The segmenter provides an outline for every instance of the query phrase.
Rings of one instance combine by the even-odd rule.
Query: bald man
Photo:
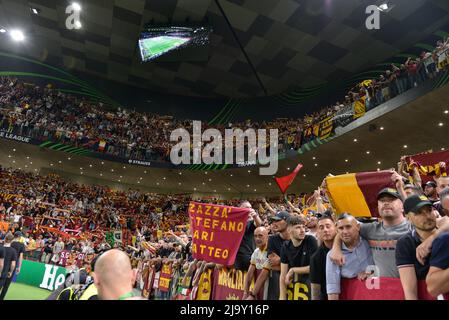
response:
[[[326,263],[326,287],[328,296],[328,300],[339,300],[339,296],[341,292],[340,283],[342,278],[357,278],[355,277],[365,278],[368,266],[373,266],[374,262],[370,247],[367,241],[361,238],[360,233],[360,225],[356,219],[351,215],[345,213],[340,216],[337,221],[337,231],[342,241],[342,252],[345,258],[346,263],[342,266],[339,266],[331,261],[332,250],[327,254]]]
[[[255,229],[254,234],[255,243],[257,248],[256,248],[251,257],[250,264],[247,274],[245,278],[244,295],[243,299],[250,300],[256,300],[261,288],[263,291],[263,300],[266,300],[268,292],[268,282],[266,281],[269,275],[271,269],[269,261],[267,252],[268,236],[268,230],[264,227],[259,227]],[[256,270],[260,271],[255,283],[253,290],[250,290],[250,286],[252,281],[255,276]]]
[[[106,252],[99,257],[95,264],[95,271],[93,275],[95,285],[98,290],[98,295],[101,300],[122,300],[141,299],[133,294],[133,285],[136,279],[136,273],[131,267],[130,259],[125,252],[115,249]]]

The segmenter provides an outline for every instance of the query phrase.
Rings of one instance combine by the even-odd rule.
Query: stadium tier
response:
[[[210,318],[245,316],[274,318],[281,312],[298,312],[293,300],[301,301],[301,311],[314,299],[330,305],[329,300],[449,300],[449,146],[446,139],[449,122],[449,3],[438,0],[351,2],[305,0],[217,1],[92,1],[73,2],[1,0],[0,13],[0,300],[143,300],[160,308],[165,300],[171,300],[165,316],[206,316]],[[235,304],[219,304],[229,300],[240,300]]]

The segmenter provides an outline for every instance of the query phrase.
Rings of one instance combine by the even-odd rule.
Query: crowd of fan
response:
[[[168,161],[170,153],[170,133],[177,128],[192,129],[192,120],[177,120],[171,117],[124,110],[110,110],[101,104],[94,104],[84,99],[49,88],[36,86],[6,77],[0,77],[0,129],[41,140],[49,140],[104,153],[127,159]],[[434,77],[447,66],[446,52],[449,47],[449,41],[439,41],[434,52],[423,52],[418,59],[409,58],[405,63],[398,66],[394,65],[377,79],[369,79],[351,89],[342,101],[299,119],[281,119],[258,123],[250,120],[240,123],[213,126],[223,132],[227,128],[266,128],[275,128],[279,130],[279,150],[297,149],[304,143],[316,138],[314,135],[303,138],[304,129],[334,114],[346,106],[365,96],[368,110]]]

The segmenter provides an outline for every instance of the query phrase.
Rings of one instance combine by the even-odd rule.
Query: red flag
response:
[[[298,165],[292,173],[286,176],[278,178],[276,177],[275,179],[282,193],[285,194],[288,188],[291,184],[295,178],[297,174],[303,166],[302,164],[298,164]]]

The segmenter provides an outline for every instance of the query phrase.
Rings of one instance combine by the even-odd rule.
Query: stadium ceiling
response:
[[[317,148],[298,156],[280,161],[277,176],[288,175],[299,162],[305,165],[288,191],[296,194],[313,191],[329,173],[335,175],[356,172],[397,169],[397,163],[402,155],[411,155],[431,150],[436,151],[449,150],[447,135],[449,124],[449,86],[444,86],[409,103],[369,121]],[[43,174],[53,173],[79,183],[107,185],[113,188],[125,189],[129,188],[161,193],[178,194],[182,193],[229,197],[242,197],[279,196],[279,190],[272,176],[260,176],[257,167],[212,171],[197,171],[161,169],[128,165],[68,154],[8,140],[0,139],[0,162],[3,167],[10,167]],[[364,117],[356,121],[364,121]]]
[[[0,41],[0,50],[27,56],[55,66],[62,66],[71,70],[143,88],[160,93],[206,97],[252,97],[278,94],[296,88],[306,88],[335,83],[374,68],[391,58],[399,56],[411,48],[422,50],[426,45],[434,45],[435,33],[447,26],[449,15],[449,0],[394,0],[395,7],[391,11],[381,13],[380,30],[367,30],[365,23],[368,16],[365,12],[367,6],[373,4],[379,5],[386,1],[374,0],[116,0],[80,0],[82,29],[78,30],[67,30],[65,23],[68,16],[64,11],[70,1],[58,0],[0,0],[0,27],[24,29],[25,41],[21,44],[13,44],[9,41]],[[148,22],[181,24],[187,22],[208,22],[213,29],[208,62],[141,62],[137,46],[139,34]],[[29,8],[36,8],[39,14],[33,14]]]

